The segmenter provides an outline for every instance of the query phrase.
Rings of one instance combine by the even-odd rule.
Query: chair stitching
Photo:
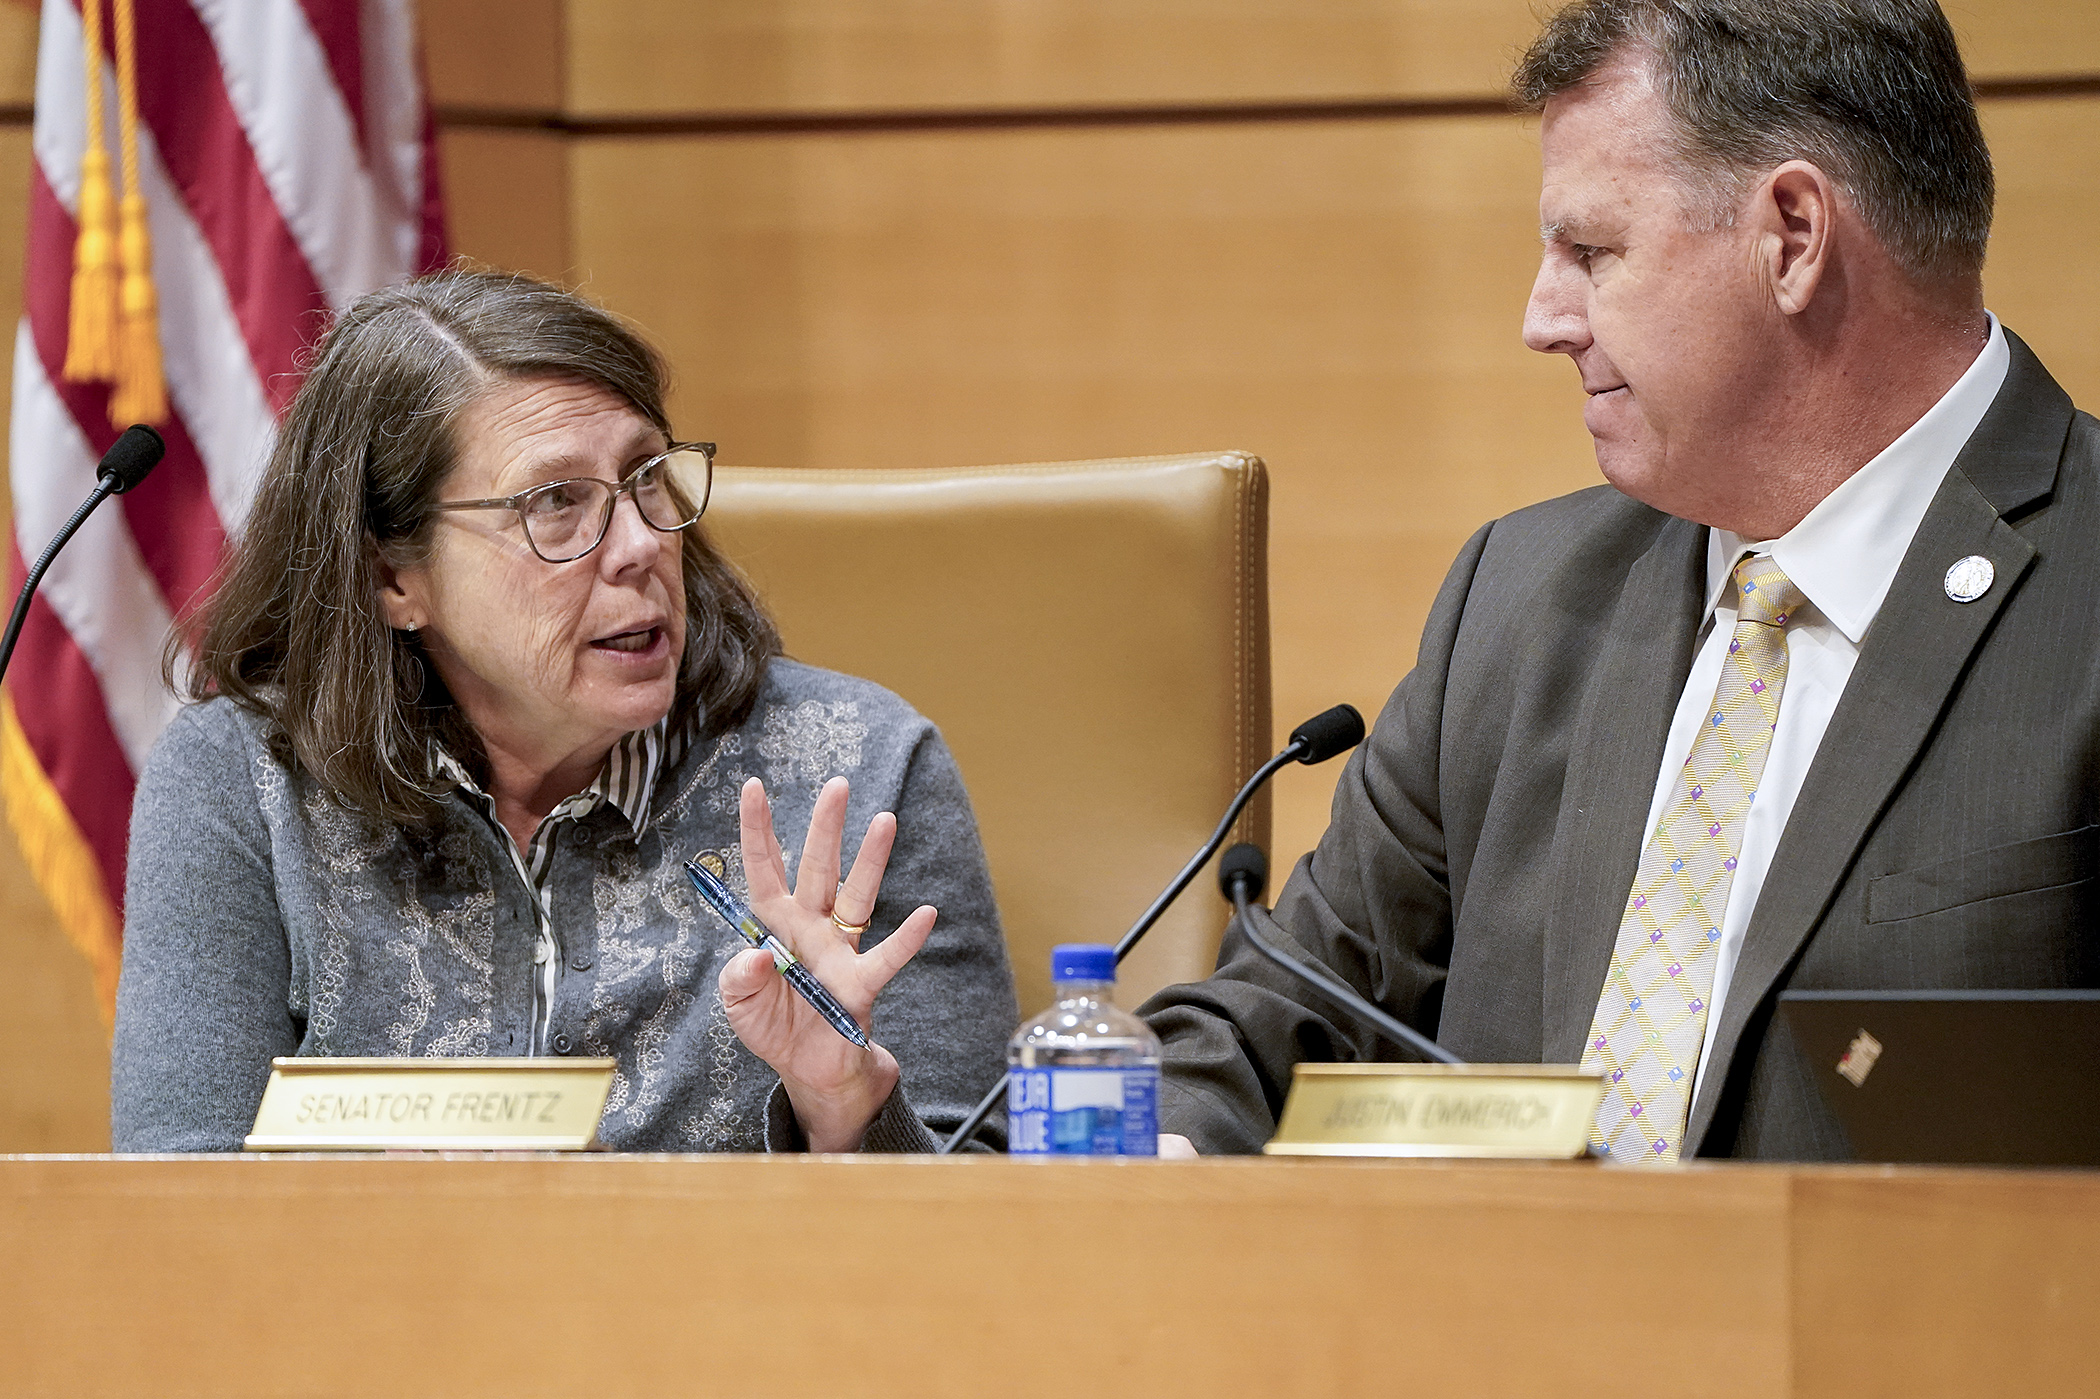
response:
[[[1233,469],[1249,460],[1248,454],[1234,450],[1207,454],[1175,454],[1134,458],[1115,458],[1063,463],[998,465],[970,468],[868,468],[726,467],[722,469],[790,477],[805,481],[854,481],[965,480],[995,477],[1098,473],[1107,466],[1145,466],[1171,463],[1198,466],[1217,464]]]

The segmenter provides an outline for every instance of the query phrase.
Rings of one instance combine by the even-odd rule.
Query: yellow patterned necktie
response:
[[[1723,921],[1749,810],[1770,749],[1788,668],[1784,628],[1804,597],[1769,557],[1748,557],[1735,567],[1739,615],[1711,707],[1639,862],[1581,1065],[1607,1078],[1607,1092],[1589,1134],[1592,1150],[1622,1160],[1667,1162],[1679,1159],[1694,1074],[1703,1043]]]

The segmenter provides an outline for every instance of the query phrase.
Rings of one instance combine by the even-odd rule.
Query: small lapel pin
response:
[[[1956,603],[1970,603],[1983,596],[1991,588],[1995,575],[1994,566],[1988,558],[1980,555],[1970,555],[1959,560],[1950,567],[1945,576],[1944,587],[1946,595]]]

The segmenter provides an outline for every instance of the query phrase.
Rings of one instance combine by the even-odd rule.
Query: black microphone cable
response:
[[[1352,748],[1362,741],[1366,730],[1359,711],[1345,703],[1332,708],[1303,723],[1290,734],[1287,746],[1258,768],[1237,793],[1210,837],[1114,948],[1117,961],[1121,962],[1205,865],[1220,846],[1252,797],[1278,770],[1294,762],[1313,766]]]
[[[1240,844],[1227,851],[1219,866],[1220,889],[1233,905],[1238,926],[1252,947],[1271,963],[1323,994],[1328,1000],[1362,1019],[1389,1041],[1437,1063],[1460,1064],[1466,1062],[1381,1009],[1325,971],[1286,956],[1257,931],[1255,913],[1268,914],[1257,903],[1265,887],[1267,867],[1262,851],[1250,844]]]
[[[1219,848],[1249,801],[1278,770],[1292,763],[1319,764],[1358,745],[1366,733],[1361,715],[1353,706],[1342,704],[1316,715],[1293,730],[1285,747],[1262,765],[1239,789],[1213,833],[1114,947],[1118,965],[1166,911]],[[1007,1087],[1003,1076],[938,1150],[938,1154],[952,1154],[983,1125]]]

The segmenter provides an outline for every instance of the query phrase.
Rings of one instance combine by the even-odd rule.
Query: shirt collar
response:
[[[627,818],[636,836],[646,825],[658,775],[674,761],[683,747],[683,735],[671,733],[668,716],[647,729],[631,732],[616,741],[596,779],[586,788],[560,802],[549,816],[581,817],[608,801]],[[441,746],[433,746],[433,762],[438,773],[484,803],[490,800],[459,760]]]
[[[1721,529],[1709,530],[1707,566],[1707,616],[1727,599],[1734,566],[1745,553],[1768,553],[1803,595],[1856,646],[1863,641],[1941,481],[1997,396],[2010,365],[2007,337],[1992,314],[1989,337],[1978,357],[1939,401],[1891,444],[1818,503],[1795,527],[1774,541],[1758,543]]]

